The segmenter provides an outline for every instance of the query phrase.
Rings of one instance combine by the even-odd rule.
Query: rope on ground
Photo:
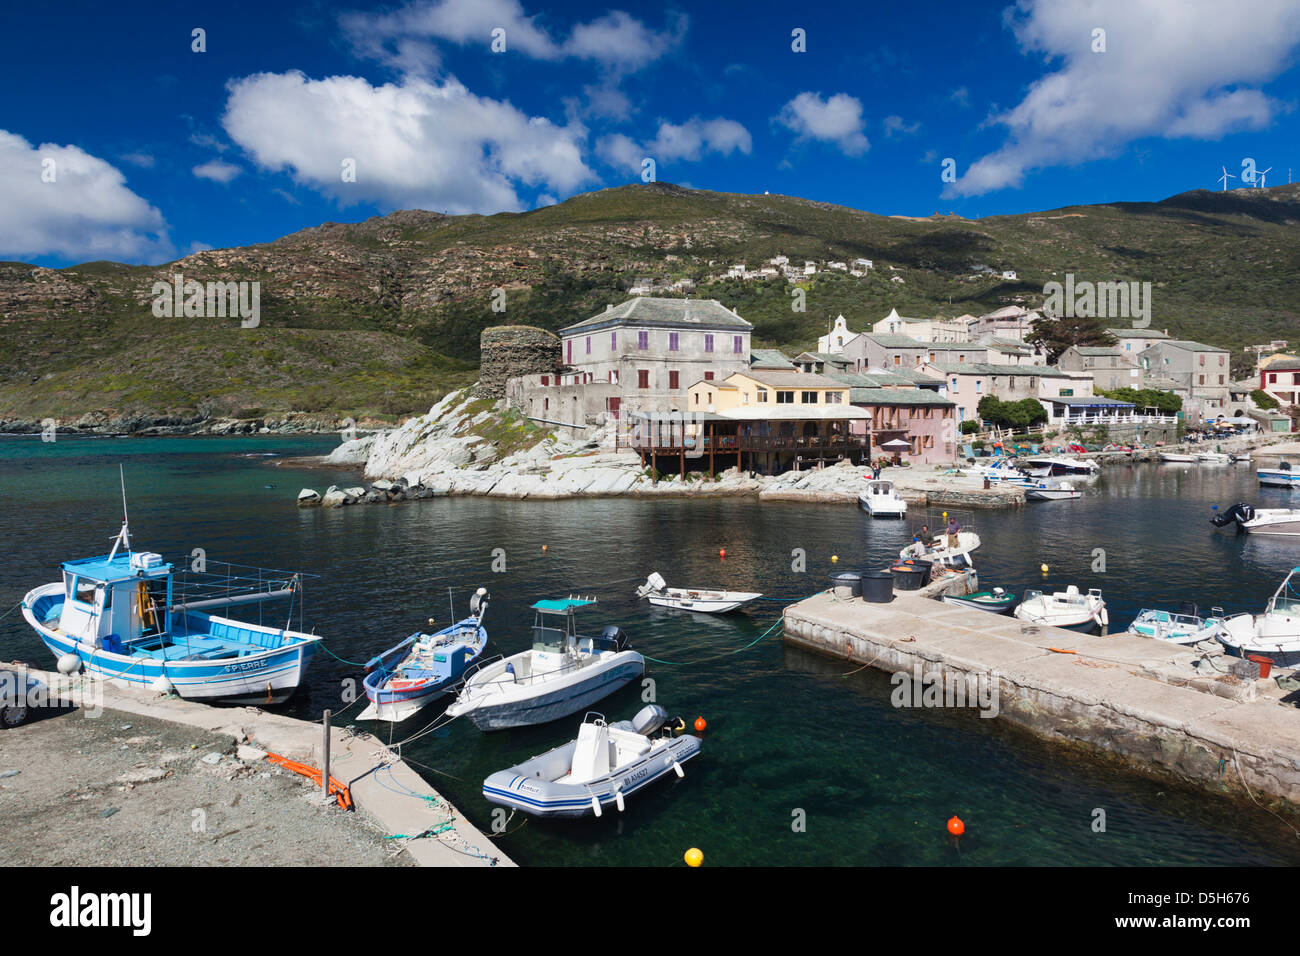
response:
[[[899,643],[914,642],[915,636],[907,636],[909,637],[898,638],[891,641],[878,651],[878,652],[871,660],[854,670],[841,675],[842,679],[855,674],[873,665],[883,653],[895,644]]]

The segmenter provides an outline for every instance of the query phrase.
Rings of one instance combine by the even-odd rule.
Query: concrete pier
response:
[[[401,841],[416,864],[426,866],[514,866],[487,835],[478,830],[378,738],[341,727],[347,717],[338,715],[330,733],[330,776],[349,787],[355,811],[366,814],[389,835],[426,836]],[[322,725],[249,707],[212,706],[80,677],[69,690],[68,677],[27,667],[26,672],[68,702],[92,701],[111,711],[138,715],[228,736],[233,746],[242,745],[274,753],[319,769],[324,737]],[[73,713],[54,718],[71,720],[94,719]],[[350,865],[352,861],[339,858],[336,865]],[[23,733],[23,727],[6,733]]]
[[[785,609],[784,639],[795,645],[890,672],[922,673],[929,680],[987,681],[997,692],[997,716],[1042,737],[1113,757],[1146,772],[1177,777],[1214,791],[1238,793],[1262,802],[1300,803],[1300,710],[1273,678],[1245,681],[1228,674],[1228,659],[1213,649],[1208,652],[1132,635],[1090,636],[1065,629],[1028,625],[1014,617],[946,604],[920,592],[897,592],[888,605],[838,599],[827,591]],[[962,585],[960,579],[930,586],[931,593]]]

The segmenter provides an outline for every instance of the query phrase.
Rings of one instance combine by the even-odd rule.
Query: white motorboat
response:
[[[1203,464],[1229,464],[1232,460],[1229,455],[1217,452],[1200,452],[1195,457],[1196,461]]]
[[[1300,567],[1294,567],[1268,603],[1263,613],[1257,615],[1241,614],[1229,618],[1222,622],[1216,635],[1228,652],[1237,656],[1259,655],[1267,657],[1280,666],[1290,666],[1300,663]]]
[[[1045,481],[1038,482],[1026,485],[1025,495],[1027,500],[1061,500],[1079,498],[1083,493],[1068,482],[1060,481],[1053,482]]]
[[[1256,534],[1295,537],[1300,537],[1300,509],[1257,509],[1245,502],[1234,505],[1211,519],[1212,524],[1222,528],[1235,521],[1239,531]]]
[[[1022,466],[1023,470],[1032,477],[1048,477],[1062,475],[1095,475],[1101,470],[1099,465],[1095,460],[1048,457],[1036,457],[1025,460]]]
[[[1158,609],[1142,609],[1128,629],[1128,633],[1154,638],[1181,645],[1192,645],[1216,636],[1225,616],[1221,608],[1212,608],[1210,617],[1203,617],[1196,613],[1197,609],[1193,606],[1181,614]]]
[[[1158,456],[1160,461],[1164,463],[1181,464],[1188,464],[1193,463],[1197,460],[1194,455],[1169,452],[1161,452]]]
[[[940,565],[954,567],[970,566],[969,554],[980,546],[980,537],[973,531],[961,530],[954,536],[945,532],[934,535],[932,544],[928,547],[918,539],[911,545],[902,549],[899,554],[900,560],[918,560]]]
[[[1256,471],[1260,486],[1279,487],[1300,487],[1300,470],[1293,470],[1289,462],[1284,461],[1276,469],[1260,469]]]
[[[629,649],[626,637],[617,626],[606,626],[599,638],[577,635],[573,614],[579,609],[595,605],[595,599],[573,598],[539,601],[531,607],[536,612],[531,649],[480,667],[467,677],[460,693],[445,712],[450,717],[467,716],[481,731],[546,723],[581,711],[644,674],[645,662],[641,654]]]
[[[870,479],[866,490],[860,493],[858,498],[860,506],[873,517],[904,518],[907,512],[907,503],[896,491],[892,481],[880,479]]]
[[[1069,585],[1065,591],[1048,594],[1036,589],[1027,590],[1022,603],[1014,610],[1014,616],[1029,623],[1040,625],[1083,630],[1089,630],[1095,626],[1104,630],[1108,625],[1108,614],[1100,589],[1090,589],[1085,596],[1075,585]]]
[[[1245,454],[1231,454],[1230,458],[1233,463],[1250,463],[1252,459],[1250,455],[1247,453]]]
[[[613,803],[619,811],[625,810],[625,797],[671,773],[683,778],[682,764],[700,753],[701,739],[683,732],[686,723],[679,717],[670,722],[663,708],[652,704],[642,709],[632,721],[620,721],[608,726],[602,715],[589,713],[581,726],[577,739],[490,776],[483,782],[483,795],[489,802],[541,817],[562,817],[601,816],[605,805]]]
[[[966,476],[997,481],[1017,481],[1029,478],[1028,474],[1018,466],[1016,458],[998,458],[987,464],[981,464],[965,467],[960,469]]]
[[[637,589],[636,596],[648,600],[653,605],[705,613],[727,613],[763,596],[761,592],[736,592],[719,589],[669,588],[659,572],[653,572],[647,578],[646,583]]]

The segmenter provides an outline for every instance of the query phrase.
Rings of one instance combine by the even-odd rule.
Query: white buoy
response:
[[[602,808],[598,797],[593,794],[592,801],[593,810],[596,817],[600,817],[602,814]]]
[[[673,760],[673,767],[676,773],[679,778],[684,778],[684,772],[679,762]]]
[[[615,800],[617,808],[622,813],[625,809],[625,803],[623,795],[621,791],[615,791]]]
[[[80,658],[75,654],[66,654],[59,657],[57,663],[57,668],[60,673],[66,675],[71,675],[76,673],[80,670],[81,664]]]
[[[174,686],[170,680],[164,674],[160,674],[151,684],[151,688],[156,692],[163,695],[167,695],[174,692]]]

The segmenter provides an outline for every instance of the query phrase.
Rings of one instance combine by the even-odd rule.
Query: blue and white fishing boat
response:
[[[209,609],[300,596],[303,574],[222,564],[223,573],[177,572],[156,553],[132,551],[126,519],[109,555],[63,562],[62,580],[30,590],[21,601],[24,617],[56,657],[59,671],[66,674],[81,673],[122,686],[136,686],[203,702],[266,705],[284,701],[297,689],[320,639],[315,635],[278,626],[249,623],[206,613]]]
[[[629,648],[625,634],[617,626],[605,626],[600,638],[578,635],[573,618],[577,610],[595,605],[595,598],[573,598],[539,601],[531,608],[536,612],[531,649],[480,667],[467,679],[455,701],[445,710],[449,717],[467,716],[482,731],[546,723],[581,711],[645,673],[645,658]]]
[[[1260,486],[1287,487],[1293,488],[1300,487],[1300,470],[1293,469],[1289,461],[1282,461],[1277,468],[1265,469],[1257,469],[1257,476]]]
[[[1128,629],[1129,633],[1150,637],[1181,645],[1193,645],[1202,641],[1216,638],[1225,617],[1223,610],[1217,607],[1211,609],[1211,616],[1205,617],[1200,616],[1195,605],[1186,606],[1178,613],[1157,609],[1142,609]]]
[[[686,727],[680,717],[668,722],[666,711],[653,703],[642,709],[631,722],[621,721],[608,726],[602,715],[589,713],[581,726],[577,739],[486,778],[482,790],[487,801],[541,817],[563,817],[602,816],[603,808],[612,802],[620,812],[625,809],[625,797],[671,773],[683,778],[682,764],[699,754],[702,744],[698,737],[680,732]]]
[[[487,589],[479,588],[470,600],[470,616],[432,634],[417,632],[389,650],[367,662],[363,685],[370,703],[358,718],[399,722],[412,716],[436,698],[450,692],[470,667],[480,658],[488,643],[487,633],[482,624],[488,602]]]

